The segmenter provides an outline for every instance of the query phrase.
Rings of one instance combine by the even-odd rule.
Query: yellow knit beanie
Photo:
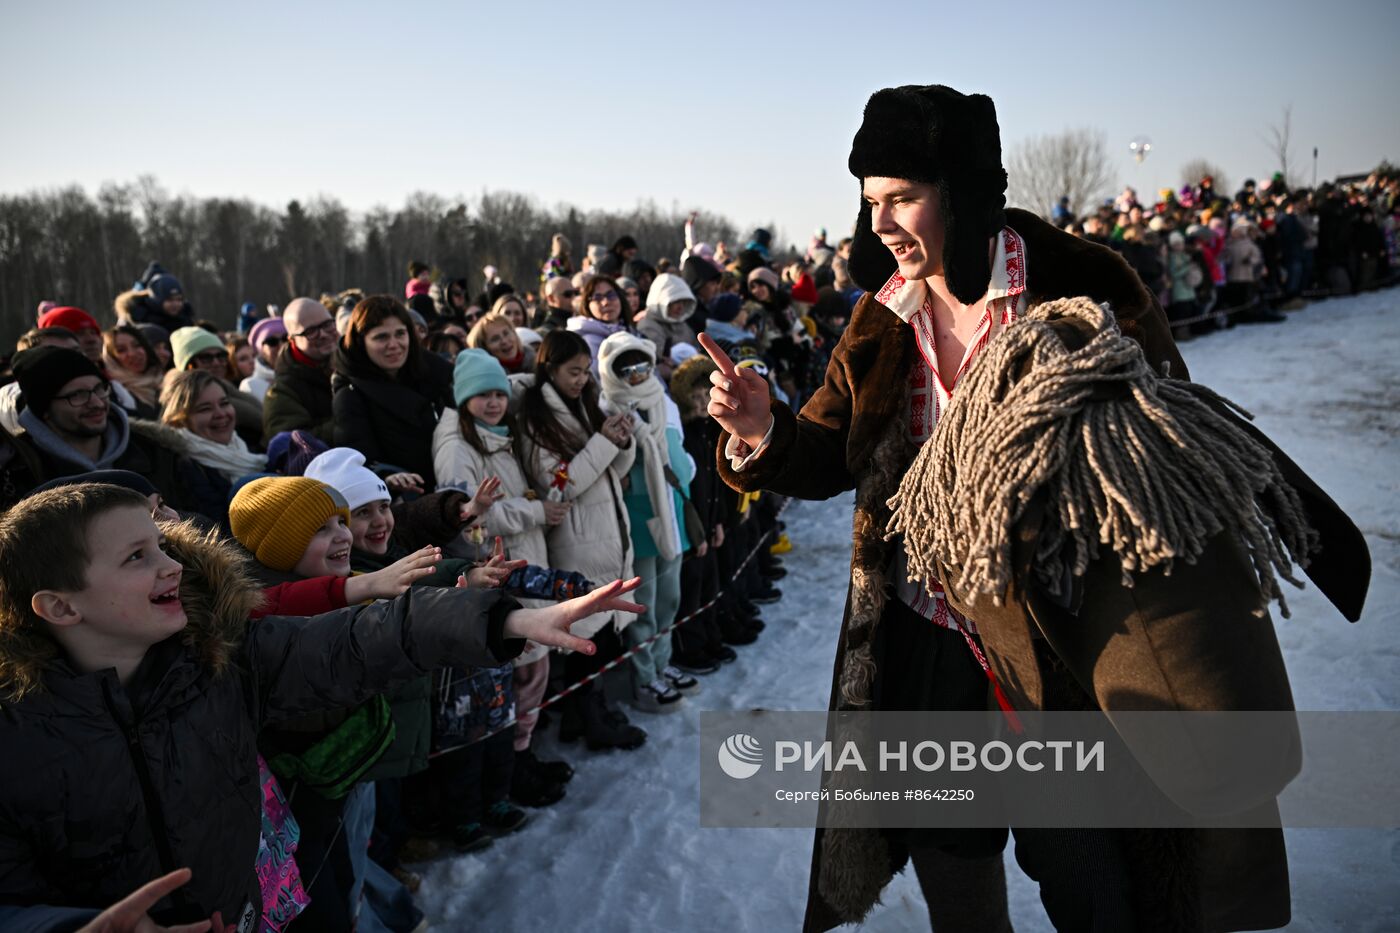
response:
[[[312,538],[331,516],[340,514],[348,524],[350,517],[345,500],[335,489],[319,481],[304,477],[263,477],[246,484],[235,495],[229,507],[230,526],[234,537],[266,567],[283,572],[292,570],[301,558]]]

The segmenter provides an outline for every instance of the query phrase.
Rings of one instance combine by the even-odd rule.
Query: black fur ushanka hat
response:
[[[999,131],[993,100],[982,94],[966,95],[943,85],[906,86],[878,90],[867,103],[862,124],[853,141],[847,167],[860,180],[871,176],[900,178],[937,185],[945,235],[943,251],[944,274],[952,295],[965,304],[973,304],[983,296],[991,276],[987,240],[1004,226],[1007,176],[1001,162]],[[855,284],[867,291],[878,291],[897,269],[896,260],[871,229],[871,209],[862,196],[848,267]]]

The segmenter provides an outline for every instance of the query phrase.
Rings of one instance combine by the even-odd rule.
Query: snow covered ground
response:
[[[528,827],[485,852],[426,865],[422,902],[438,929],[557,930],[793,930],[800,927],[811,851],[810,831],[701,829],[698,824],[698,712],[702,709],[824,709],[848,574],[851,498],[844,496],[826,503],[795,503],[786,516],[795,549],[788,557],[783,599],[765,611],[769,629],[734,664],[704,679],[704,691],[675,716],[632,716],[651,736],[639,751],[593,754],[544,739],[543,753],[568,757],[578,772],[563,803],[535,812]],[[1294,618],[1277,623],[1300,710],[1400,709],[1400,345],[1400,290],[1314,304],[1282,324],[1244,326],[1183,345],[1192,376],[1255,412],[1257,423],[1332,495],[1366,533],[1375,569],[1366,614],[1351,626],[1313,588],[1288,594]],[[1309,830],[1288,832],[1295,931],[1376,931],[1400,929],[1400,830]],[[862,930],[928,929],[923,903],[911,871],[893,881]],[[1007,849],[1012,916],[1018,932],[1048,930],[1035,887],[1017,868]]]

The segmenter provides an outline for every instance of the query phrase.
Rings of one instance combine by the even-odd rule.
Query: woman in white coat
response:
[[[590,370],[592,357],[588,344],[577,333],[553,329],[540,344],[532,379],[517,377],[517,414],[521,463],[537,494],[543,499],[572,503],[566,517],[546,534],[550,566],[577,571],[592,581],[630,578],[633,574],[629,524],[621,484],[635,458],[631,414],[602,415]],[[629,724],[622,713],[605,705],[601,691],[583,688],[575,716],[566,715],[560,736],[567,739],[585,733],[590,747],[636,747],[645,740],[645,733]],[[575,622],[572,632],[593,639],[600,649],[592,658],[573,653],[565,660],[568,680],[575,683],[622,653],[618,634],[636,617],[630,613],[605,612]]]
[[[570,511],[569,503],[546,501],[535,495],[514,453],[513,420],[508,413],[510,385],[503,367],[487,350],[471,349],[459,353],[454,367],[453,392],[457,408],[445,410],[433,435],[433,457],[439,488],[457,488],[471,495],[484,481],[493,476],[500,480],[500,495],[480,521],[488,541],[500,538],[510,559],[550,567],[544,531],[559,524]],[[572,768],[563,761],[540,761],[529,748],[538,717],[534,711],[545,696],[549,675],[548,648],[531,642],[515,661],[514,682],[517,714],[514,741],[516,755],[511,794],[518,802],[535,807],[554,803],[564,795],[563,785],[572,777]],[[546,605],[543,601],[521,598],[526,607]]]

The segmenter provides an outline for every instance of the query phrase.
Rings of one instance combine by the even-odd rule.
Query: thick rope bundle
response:
[[[1260,593],[1259,615],[1275,597],[1285,618],[1289,614],[1275,575],[1301,588],[1289,557],[1303,566],[1317,543],[1295,490],[1285,482],[1269,451],[1211,401],[1251,419],[1247,412],[1203,386],[1159,376],[1149,366],[1139,345],[1121,334],[1111,313],[1085,297],[1041,303],[991,343],[961,381],[931,440],[923,446],[892,500],[887,538],[902,533],[911,578],[936,581],[940,564],[949,570],[948,582],[967,601],[986,594],[999,604],[1012,577],[1011,551],[1016,524],[1037,492],[1047,492],[1047,505],[1033,570],[1049,592],[1059,596],[1070,574],[1080,577],[1105,546],[1119,558],[1126,587],[1134,574],[1162,565],[1168,575],[1175,559],[1194,563],[1212,537],[1227,530],[1249,550]],[[1051,321],[1075,318],[1092,324],[1093,336],[1080,350],[1068,350]]]

